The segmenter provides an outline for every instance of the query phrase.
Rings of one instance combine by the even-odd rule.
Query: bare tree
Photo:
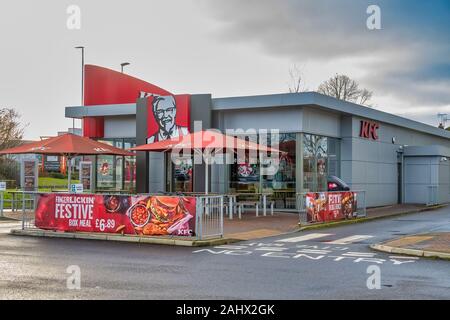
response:
[[[19,120],[20,116],[16,110],[8,108],[2,108],[0,111],[0,150],[10,148],[21,144],[24,130],[24,128]],[[8,157],[0,157],[0,180],[16,180],[16,183],[18,183],[19,175],[19,170],[17,162],[13,159]]]
[[[372,106],[370,102],[373,93],[365,88],[360,89],[358,84],[355,80],[351,79],[347,76],[342,74],[334,74],[336,75],[323,82],[318,88],[318,92],[338,99],[355,103],[368,106]]]
[[[289,86],[289,93],[297,93],[307,91],[307,90],[304,85],[304,81],[302,72],[300,68],[295,64],[290,67],[289,72],[290,79]]]
[[[23,125],[19,122],[20,117],[19,113],[15,110],[10,108],[2,108],[0,111],[0,150],[10,148],[16,146],[20,144],[23,137],[24,129]]]

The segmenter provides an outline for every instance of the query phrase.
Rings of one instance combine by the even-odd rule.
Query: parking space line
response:
[[[320,238],[332,235],[334,234],[318,233],[312,233],[310,234],[304,235],[302,236],[294,237],[283,239],[277,240],[277,242],[283,242],[294,243],[311,240]]]
[[[336,240],[328,242],[325,243],[332,244],[337,244],[344,245],[358,242],[374,237],[370,235],[355,235],[346,237]]]

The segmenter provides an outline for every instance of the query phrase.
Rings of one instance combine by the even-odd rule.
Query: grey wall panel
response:
[[[211,106],[212,102],[210,94],[200,94],[196,95],[191,95],[191,108],[190,112],[191,122],[191,132],[197,131],[194,127],[194,120],[201,121],[202,125],[201,129],[205,130],[212,127],[212,115]],[[204,164],[198,164],[193,166],[193,190],[196,192],[205,192],[205,168]],[[211,190],[211,186],[209,186],[209,190]]]
[[[221,164],[220,165],[220,162],[211,165],[211,191],[217,193],[224,193],[227,191],[228,175],[227,165],[225,164]],[[225,155],[217,155],[216,158],[218,159],[222,159],[221,162],[225,163],[224,156]]]
[[[418,184],[408,184],[410,185],[405,185],[405,203],[416,204],[426,204],[427,202],[427,189],[424,185]]]
[[[450,139],[429,134],[412,130],[405,127],[400,127],[380,122],[379,124],[380,126],[377,132],[379,136],[379,142],[384,142],[392,145],[392,138],[395,137],[395,144],[400,146],[401,145],[417,146],[430,145],[443,145],[450,149]],[[353,136],[358,138],[360,131],[360,120],[371,120],[359,117],[353,117]]]
[[[212,115],[211,106],[212,102],[210,94],[196,94],[190,96],[190,111],[191,127],[191,131],[195,131],[194,128],[194,121],[201,121],[203,129],[207,129],[212,127]]]
[[[437,192],[438,202],[448,202],[448,193],[445,197],[445,194],[448,190],[448,181],[443,181],[447,176],[446,171],[440,161],[441,157],[437,156],[405,157],[404,164],[405,162],[405,203],[420,203],[424,204],[427,203],[430,189],[428,188],[431,186],[435,186],[438,188]]]
[[[136,138],[136,116],[122,116],[118,117],[104,117],[104,138]]]
[[[324,111],[317,108],[307,107],[303,107],[303,132],[332,137],[341,137],[341,115]]]
[[[252,109],[257,108],[269,108],[287,106],[291,106],[300,107],[313,105],[331,112],[336,112],[348,115],[356,115],[360,117],[364,117],[385,123],[389,123],[397,127],[410,128],[418,132],[423,132],[450,139],[450,132],[445,131],[429,125],[380,111],[375,108],[366,107],[340,100],[314,92],[305,92],[303,93],[293,93],[253,96],[222,98],[214,99],[213,104],[213,109],[218,110],[243,109],[248,108]]]
[[[448,160],[446,161],[440,161],[439,168],[439,202],[441,203],[445,203],[450,202],[450,165]]]
[[[223,119],[223,127],[218,129],[224,130],[229,129],[257,129],[255,130],[264,129],[278,129],[282,132],[298,132],[302,131],[302,108],[276,108],[278,109],[250,110],[236,110],[232,112],[221,112]]]
[[[341,162],[341,169],[340,174],[341,172],[341,178],[350,185],[353,185],[352,170],[352,161],[350,160],[344,160],[342,161]]]
[[[369,184],[365,183],[363,184],[353,184],[352,187],[353,190],[364,190],[366,195],[366,206],[369,207],[379,206],[390,205],[397,202],[397,189],[396,191],[397,186],[393,184],[385,184],[383,187],[384,191],[380,193],[380,184]]]
[[[405,178],[404,180],[405,184],[423,184],[428,185],[432,184],[431,169],[432,167],[429,162],[427,163],[422,161],[421,163],[411,163],[406,157],[405,166]]]
[[[346,115],[342,115],[341,118],[341,123],[340,127],[341,131],[341,138],[348,138],[353,136],[353,118],[350,116]]]
[[[149,192],[162,192],[166,191],[165,184],[165,154],[157,152],[149,152],[149,178],[148,182],[149,186]]]
[[[380,139],[376,141],[359,137],[360,129],[360,121],[364,118],[353,117],[351,128],[352,133],[351,148],[347,137],[342,139],[341,145],[344,149],[341,156],[343,160],[349,160],[349,156],[343,153],[352,150],[350,162],[346,161],[341,164],[341,171],[351,178],[349,182],[353,189],[362,189],[367,191],[367,202],[369,206],[389,205],[397,203],[397,194],[398,190],[397,179],[397,153],[402,145],[414,146],[415,145],[424,146],[438,144],[450,149],[450,141],[447,139],[412,130],[383,123],[379,123],[378,135]],[[437,184],[439,173],[436,164],[436,158],[418,157],[406,157],[404,165],[404,200],[408,203],[426,203],[427,186],[431,184]],[[345,129],[341,128],[341,132],[349,127],[348,122]],[[440,197],[444,198],[443,193],[439,191]],[[351,175],[347,172],[351,167]],[[393,143],[392,137],[395,137],[395,143]],[[443,186],[439,188],[447,188]]]
[[[137,193],[148,193],[149,191],[148,183],[149,161],[149,156],[147,152],[137,152],[136,161],[136,189]],[[137,145],[142,145],[147,143],[146,139],[147,135],[147,99],[142,98],[137,100],[136,115],[136,133],[135,131],[136,141]]]

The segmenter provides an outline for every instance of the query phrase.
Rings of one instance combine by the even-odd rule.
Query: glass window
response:
[[[166,176],[167,179],[166,184],[167,184],[166,188],[172,192],[193,192],[193,159],[191,155],[180,156],[178,159],[179,163],[173,163],[171,159],[171,155],[169,153],[166,158],[167,166],[171,170]]]
[[[124,188],[125,190],[129,190],[131,192],[135,192],[135,190],[136,184],[135,186],[136,178],[136,158],[137,157],[134,156],[130,157],[125,157],[124,174]],[[134,139],[124,139],[124,143],[123,145],[124,149],[128,149],[136,146],[136,140]]]
[[[271,194],[271,200],[275,202],[275,207],[277,208],[294,209],[296,204],[295,198],[296,188],[296,133],[280,133],[278,142],[271,141],[269,145],[284,152],[280,155],[278,172],[274,175],[262,176],[263,186],[263,192]]]
[[[265,171],[260,169],[260,164],[250,164],[248,158],[245,163],[237,164],[236,154],[235,157],[235,163],[230,166],[230,192],[247,193],[257,193],[262,192],[269,195],[269,201],[274,201],[276,208],[287,209],[295,209],[296,203],[295,197],[296,189],[296,133],[280,133],[277,138],[277,141],[272,141],[272,137],[269,133],[267,136],[267,141],[261,141],[261,137],[258,138],[260,144],[268,145],[283,151],[280,158],[278,171],[273,175],[265,175],[260,173]]]
[[[136,159],[134,156],[130,157],[101,155],[96,157],[96,189],[113,190],[128,190],[133,193],[135,189],[136,165]],[[98,141],[118,148],[127,149],[136,146],[135,139],[120,139],[105,139]]]
[[[304,134],[303,143],[303,185],[304,191],[327,191],[327,179],[328,175],[334,175],[339,176],[339,141],[338,139],[308,134]]]
[[[97,156],[97,178],[96,180],[98,189],[115,189],[115,173],[114,175],[115,170],[114,163],[115,165],[114,156],[103,155],[101,156]]]
[[[254,194],[260,192],[260,170],[259,163],[255,163],[255,160],[250,158],[250,154],[246,151],[245,158],[239,159],[237,152],[234,155],[234,163],[230,167],[230,179],[229,190],[230,192],[245,193],[249,193]],[[244,140],[257,142],[259,137],[255,134],[250,134],[248,135],[242,135],[237,137]]]

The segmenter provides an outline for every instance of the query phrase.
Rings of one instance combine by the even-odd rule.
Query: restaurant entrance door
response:
[[[166,168],[168,168],[166,178],[166,190],[170,192],[193,192],[193,160],[191,156],[184,156],[179,158],[177,163],[173,163],[173,162],[169,153],[166,153]]]

